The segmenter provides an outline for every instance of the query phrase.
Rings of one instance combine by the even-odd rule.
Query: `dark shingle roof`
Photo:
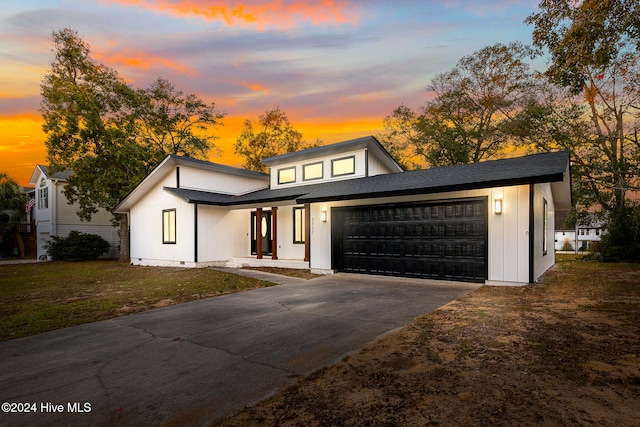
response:
[[[374,196],[378,197],[402,195],[425,194],[453,191],[547,182],[562,181],[569,161],[569,151],[563,151],[499,160],[390,174],[378,175],[372,177],[328,183],[298,199],[299,202],[309,202],[366,198]]]
[[[299,203],[305,203],[406,195],[424,194],[505,186],[563,181],[569,160],[569,151],[562,151],[493,161],[379,175],[361,178],[276,189],[264,189],[239,196],[232,196],[194,190],[168,188],[164,189],[190,202],[217,205],[238,205],[293,200]]]
[[[228,203],[233,196],[222,194],[199,190],[188,189],[180,188],[164,187],[164,190],[171,194],[183,199],[189,203],[196,203],[214,205],[224,205]]]
[[[42,165],[38,165],[42,171],[47,177],[47,178],[61,180],[65,180],[71,176],[72,175],[72,171],[68,170],[51,174],[50,175],[48,166]]]

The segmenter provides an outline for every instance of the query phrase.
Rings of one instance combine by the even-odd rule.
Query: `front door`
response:
[[[272,255],[272,230],[271,232],[272,215],[272,211],[262,211],[261,226],[262,246],[261,251],[262,255]],[[256,222],[257,212],[251,212],[251,255],[257,255],[257,227]]]

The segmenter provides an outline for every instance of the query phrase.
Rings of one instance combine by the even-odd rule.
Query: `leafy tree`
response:
[[[25,195],[21,192],[19,187],[15,180],[10,177],[6,172],[0,172],[0,234],[10,231],[16,224],[24,214],[26,200]]]
[[[241,133],[234,146],[235,153],[241,156],[245,159],[244,167],[250,170],[265,172],[268,167],[261,161],[266,158],[288,153],[321,145],[321,141],[317,140],[313,143],[304,142],[302,133],[292,127],[284,111],[277,107],[267,111],[259,117],[257,125],[259,130],[255,132],[253,123],[249,119],[245,120]]]
[[[167,80],[159,78],[147,88],[138,90],[141,101],[136,111],[137,118],[140,122],[141,139],[155,154],[155,161],[161,161],[168,153],[198,158],[206,158],[208,151],[214,147],[213,141],[217,138],[211,132],[213,127],[219,124],[226,114],[217,111],[214,103],[207,104],[194,94],[186,95]]]
[[[452,70],[436,75],[427,89],[435,93],[436,97],[425,104],[417,113],[403,106],[398,107],[393,114],[385,119],[388,134],[381,139],[392,142],[388,145],[391,152],[422,156],[429,166],[476,162],[496,156],[514,140],[509,131],[509,124],[534,95],[537,83],[526,59],[532,55],[531,49],[517,42],[507,45],[497,44],[486,47],[469,56],[463,57]]]
[[[383,125],[386,133],[378,135],[378,139],[389,153],[403,169],[408,170],[420,169],[424,166],[424,160],[422,148],[424,144],[420,133],[417,128],[419,116],[417,112],[402,103],[388,116],[384,118]]]
[[[54,59],[41,85],[41,110],[44,120],[43,130],[46,134],[47,155],[51,171],[71,170],[73,174],[67,180],[64,192],[70,203],[77,203],[79,207],[78,216],[88,221],[101,207],[111,211],[123,197],[127,194],[168,154],[185,154],[203,158],[212,146],[212,137],[195,133],[217,124],[222,115],[215,112],[213,104],[207,105],[193,95],[185,96],[165,80],[159,79],[147,89],[137,89],[128,84],[114,69],[98,63],[91,57],[89,45],[81,39],[75,30],[65,29],[53,33]],[[128,225],[126,216],[116,216],[116,221],[120,221],[121,259],[128,260]]]
[[[599,204],[611,230],[621,230],[621,224],[635,217],[633,205],[627,196],[629,191],[640,191],[640,141],[638,137],[638,120],[640,114],[640,5],[637,1],[613,0],[586,0],[582,2],[541,1],[540,11],[528,17],[526,22],[534,26],[534,44],[541,52],[548,50],[552,62],[545,74],[551,82],[567,89],[567,95],[563,101],[547,108],[546,117],[559,118],[557,111],[567,112],[570,104],[574,112],[583,111],[570,119],[560,137],[552,144],[571,149],[574,174],[574,196],[584,208]],[[620,238],[629,237],[634,233],[615,232]],[[614,238],[608,238],[611,244],[618,245]]]

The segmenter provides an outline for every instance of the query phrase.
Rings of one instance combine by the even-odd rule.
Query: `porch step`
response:
[[[236,268],[249,267],[271,267],[280,268],[303,269],[309,269],[309,263],[301,260],[295,260],[281,259],[275,260],[268,258],[259,259],[253,258],[230,258],[225,264],[226,267]]]

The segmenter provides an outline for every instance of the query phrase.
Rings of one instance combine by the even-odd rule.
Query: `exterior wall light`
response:
[[[325,209],[324,208],[321,212],[321,220],[322,222],[326,222],[327,220],[327,210]]]
[[[501,199],[495,199],[494,202],[494,213],[498,215],[502,214],[503,206],[503,200]]]

